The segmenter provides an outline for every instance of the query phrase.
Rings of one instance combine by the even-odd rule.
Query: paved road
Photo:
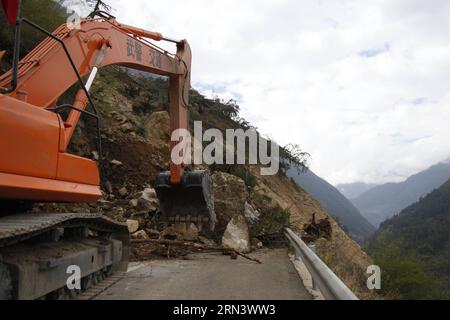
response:
[[[230,257],[219,254],[198,254],[191,256],[189,260],[154,261],[131,266],[125,278],[97,297],[97,299],[153,300],[163,299],[168,300],[271,300],[308,300],[312,298],[302,284],[301,280],[288,257],[286,250],[265,250],[251,255],[263,261],[262,265],[240,258],[231,261]]]

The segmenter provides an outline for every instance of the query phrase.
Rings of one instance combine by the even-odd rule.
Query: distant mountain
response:
[[[369,184],[361,182],[355,182],[357,183],[341,184],[337,185],[336,187],[347,199],[352,200],[358,197],[364,193],[372,189],[378,185],[374,184]]]
[[[384,282],[384,289],[386,294],[397,294],[402,299],[450,299],[450,180],[443,185],[426,196],[416,203],[405,209],[399,214],[381,224],[380,228],[368,243],[367,250],[374,259],[376,264],[380,266],[384,274],[384,278],[390,280]]]
[[[380,223],[398,213],[405,208],[440,186],[450,178],[450,161],[445,161],[417,174],[412,176],[405,181],[400,183],[389,183],[375,187],[367,192],[352,200],[353,203],[359,210],[364,217],[375,226],[378,227]]]
[[[326,211],[333,217],[338,219],[341,224],[346,228],[350,236],[356,241],[361,243],[376,230],[359,212],[348,199],[343,196],[336,188],[323,179],[317,176],[311,171],[300,175],[294,167],[287,172],[288,176],[294,179],[294,181],[298,184],[317,200]]]

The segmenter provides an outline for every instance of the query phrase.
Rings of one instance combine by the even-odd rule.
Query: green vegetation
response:
[[[262,211],[258,223],[252,226],[250,233],[251,237],[258,237],[262,235],[266,235],[277,234],[283,232],[284,228],[289,227],[289,222],[290,214],[289,210],[283,210],[280,206],[276,205]]]
[[[25,17],[51,32],[66,21],[66,10],[60,6],[57,2],[48,0],[22,0],[22,16]],[[14,40],[14,28],[9,25],[4,14],[2,9],[0,9],[0,50],[7,50],[7,52],[3,62],[0,71],[4,72],[8,68],[11,66]],[[23,56],[36,46],[40,42],[46,37],[39,31],[27,25],[24,25],[22,31],[21,52],[21,56]]]
[[[434,191],[396,216],[382,224],[380,229],[368,243],[367,249],[377,264],[381,267],[383,275],[382,285],[384,294],[389,297],[395,297],[401,299],[450,299],[450,180],[440,188]]]
[[[438,277],[429,272],[425,263],[417,253],[413,252],[403,252],[398,243],[390,243],[374,251],[372,256],[376,264],[380,266],[382,270],[382,294],[390,298],[407,299],[445,299],[446,293],[441,291]]]

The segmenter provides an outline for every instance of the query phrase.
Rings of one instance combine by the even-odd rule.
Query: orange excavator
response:
[[[99,214],[85,213],[25,213],[20,205],[35,202],[94,203],[102,197],[101,184],[101,153],[100,116],[89,93],[99,68],[111,65],[118,65],[168,77],[170,85],[169,94],[170,129],[188,129],[188,108],[190,83],[191,51],[187,41],[170,39],[158,33],[119,23],[112,15],[103,11],[94,11],[88,18],[82,19],[79,28],[71,29],[66,23],[51,33],[20,15],[20,0],[1,0],[9,20],[15,27],[15,41],[12,69],[0,77],[0,299],[70,298],[85,291],[114,272],[126,270],[129,250],[129,235],[127,226],[109,219]],[[161,203],[161,216],[168,222],[192,222],[214,226],[215,220],[210,177],[207,171],[191,171],[186,164],[170,163],[170,172],[163,172],[157,177],[155,188]],[[80,117],[96,119],[99,162],[69,154],[67,150]],[[20,60],[21,28],[24,24],[40,31],[46,36],[44,40]],[[59,98],[76,83],[80,87],[72,104],[58,104]],[[81,287],[69,291],[68,279],[71,270],[79,270]],[[154,41],[168,41],[176,44],[177,54],[171,54],[155,45]],[[173,148],[178,142],[171,142]]]

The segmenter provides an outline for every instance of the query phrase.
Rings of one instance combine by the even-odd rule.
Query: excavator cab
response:
[[[199,226],[208,225],[211,230],[214,230],[216,219],[214,208],[214,201],[212,189],[212,183],[210,175],[208,171],[185,171],[182,177],[181,183],[175,185],[171,183],[171,172],[164,172],[158,175],[155,184],[155,188],[160,204],[160,220],[170,223],[194,223]]]

